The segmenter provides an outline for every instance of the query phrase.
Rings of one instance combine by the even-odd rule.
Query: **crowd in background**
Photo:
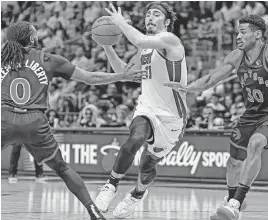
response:
[[[52,2],[48,1],[28,2],[1,2],[1,42],[3,46],[6,41],[6,31],[9,24],[22,20],[30,22],[36,27],[40,46],[46,51],[64,56],[75,65],[89,71],[112,71],[109,63],[101,46],[91,39],[90,34],[91,26],[96,19],[107,14],[103,8],[108,7],[108,2],[96,2],[92,1],[82,2],[78,1],[66,2]],[[235,27],[238,19],[245,15],[254,14],[262,15],[268,24],[268,2],[197,2],[183,2],[167,2],[174,7],[177,17],[174,28],[174,32],[182,41],[185,47],[188,70],[188,83],[208,74],[209,70],[221,64],[223,57],[235,47]],[[65,128],[114,127],[126,127],[130,124],[137,99],[141,91],[140,84],[130,82],[118,83],[100,86],[90,86],[72,81],[67,81],[60,78],[54,78],[50,85],[49,92],[49,108],[47,115],[51,126]],[[236,79],[205,91],[194,97],[188,97],[189,110],[187,129],[214,129],[231,128],[236,124],[239,117],[245,110],[241,87]],[[123,16],[132,21],[132,25],[143,32],[144,7],[149,2],[119,1],[112,4],[122,7]],[[121,59],[127,63],[137,50],[126,38],[122,37],[119,43],[114,46],[115,50]],[[265,41],[268,36],[265,32]]]

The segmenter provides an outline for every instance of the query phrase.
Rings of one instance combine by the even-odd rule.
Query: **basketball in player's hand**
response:
[[[122,36],[122,32],[113,22],[110,18],[110,16],[103,16],[99,18],[93,23],[93,24],[91,32],[92,34],[92,39],[94,40],[101,45],[107,45],[111,46],[115,44],[119,41]]]

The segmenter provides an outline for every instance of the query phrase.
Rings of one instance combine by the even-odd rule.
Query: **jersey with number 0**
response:
[[[237,75],[239,79],[243,89],[243,97],[244,95],[246,109],[245,114],[260,115],[268,115],[268,67],[267,69],[268,63],[265,57],[265,52],[268,48],[268,45],[264,44],[257,59],[251,64],[247,63],[245,57],[245,51],[244,53],[239,67],[237,71]]]
[[[48,103],[48,89],[49,83],[53,77],[61,77],[67,80],[71,79],[75,66],[66,59],[60,56],[56,55],[49,54],[37,49],[26,48],[27,52],[25,59],[25,66],[17,70],[11,70],[10,66],[5,66],[1,68],[1,104],[7,105],[20,108],[33,109],[47,109]]]
[[[186,118],[186,95],[175,91],[170,88],[164,86],[163,84],[167,82],[180,82],[183,86],[187,85],[187,70],[185,57],[180,61],[170,61],[163,57],[157,50],[153,49],[144,49],[141,53],[141,61],[142,69],[147,71],[149,75],[147,78],[142,80],[142,93],[139,98],[140,101],[150,107],[156,115],[161,115],[172,116],[180,118]]]

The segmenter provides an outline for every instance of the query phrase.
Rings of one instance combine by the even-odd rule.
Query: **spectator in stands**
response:
[[[48,93],[49,99],[49,108],[52,109],[57,110],[58,106],[59,106],[58,104],[59,98],[61,94],[60,90],[58,90],[58,85],[54,83],[50,83],[49,88],[49,95]]]
[[[233,103],[232,96],[233,95],[229,94],[225,96],[224,99],[224,103],[223,104],[225,108],[225,111],[228,111],[231,107]]]
[[[197,14],[196,15],[196,16],[199,21],[201,21],[203,20],[204,23],[209,17],[211,21],[213,18],[212,6],[210,2],[206,1],[200,1],[199,3],[199,7],[200,7]]]
[[[235,102],[241,101],[243,100],[236,100],[236,98],[240,95],[242,95],[242,90],[241,86],[239,82],[234,82],[232,87],[232,91],[233,99]]]
[[[69,96],[63,97],[62,95],[59,99],[59,102],[58,111],[64,113],[74,112],[76,108],[75,103],[72,102],[76,100],[71,99],[73,98],[71,97],[67,97]]]
[[[62,47],[60,48],[64,47],[62,39],[58,37],[54,34],[54,32],[52,28],[48,28],[48,35],[43,39],[42,44],[43,44],[45,48],[51,48],[52,50],[52,51],[57,47]]]
[[[75,53],[75,58],[70,62],[73,64],[83,69],[88,70],[90,69],[89,65],[91,64],[92,65],[87,57],[86,58],[82,47],[80,47],[78,48],[77,49]]]
[[[207,106],[202,109],[202,114],[200,117],[196,118],[195,123],[195,127],[199,129],[216,129],[223,128],[224,120],[221,118],[215,117],[215,113],[212,107]]]
[[[110,116],[111,120],[104,126],[106,127],[125,127],[125,128],[130,125],[130,121],[129,120],[128,122],[126,117],[128,112],[128,108],[127,106],[122,104],[117,106],[115,111],[114,113],[114,109],[110,109],[110,111],[108,111],[108,116],[110,113]]]
[[[50,127],[54,128],[58,128],[59,126],[59,116],[57,112],[53,109],[51,109],[47,111],[46,114],[47,117],[49,122]]]
[[[5,28],[7,26],[11,23],[14,23],[15,19],[16,21],[16,16],[13,12],[14,10],[14,6],[10,4],[7,4],[5,8],[1,7],[2,15],[1,20],[2,18],[2,26],[3,24]]]
[[[186,128],[189,129],[195,129],[199,127],[195,126],[195,121],[192,116],[190,110],[188,110],[187,113],[187,121]]]
[[[80,127],[86,128],[95,127],[101,127],[102,124],[105,124],[105,122],[102,118],[98,117],[98,111],[97,107],[91,104],[89,104],[84,107],[80,113],[78,121],[79,124],[77,125]]]
[[[39,42],[39,43],[43,45],[42,43],[45,38],[47,37],[48,33],[49,33],[47,24],[46,22],[42,22],[40,26],[42,26],[37,30],[37,34]]]
[[[34,21],[35,22],[38,24],[40,24],[47,21],[47,19],[49,16],[48,12],[45,11],[45,8],[43,4],[41,4],[37,6],[36,9],[36,15]]]
[[[92,94],[88,96],[88,101],[87,99],[88,104],[91,104],[96,106],[98,102],[99,98],[97,95],[93,94]]]
[[[219,94],[214,93],[211,98],[207,105],[205,106],[209,107],[214,108],[212,109],[216,112],[214,113],[222,113],[226,110],[224,106],[225,105],[222,105],[219,101],[219,100],[221,96],[217,95]]]
[[[64,41],[68,39],[69,37],[66,32],[66,31],[63,27],[60,21],[57,21],[55,27],[54,32],[55,36],[56,36]]]
[[[246,16],[251,15],[249,14],[257,15],[261,15],[259,16],[265,15],[266,11],[266,9],[263,4],[263,3],[256,1],[248,1],[248,2],[245,8]]]
[[[223,16],[225,22],[230,22],[239,19],[242,15],[243,17],[241,6],[239,2],[230,1],[226,1],[225,3],[224,1],[224,5],[220,10]]]
[[[82,118],[80,122],[80,126],[84,128],[96,127],[96,123],[93,115],[93,108],[92,110],[91,106],[85,106],[82,111]]]

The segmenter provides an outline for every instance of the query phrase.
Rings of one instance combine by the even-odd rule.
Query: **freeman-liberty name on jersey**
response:
[[[33,60],[26,59],[25,64],[25,68],[29,68],[30,69],[34,72],[38,79],[41,85],[42,84],[48,85],[49,83],[46,73],[43,66],[42,66],[37,62]],[[6,67],[1,68],[1,82],[2,82],[6,75],[10,73],[11,68],[10,66],[6,66]]]

